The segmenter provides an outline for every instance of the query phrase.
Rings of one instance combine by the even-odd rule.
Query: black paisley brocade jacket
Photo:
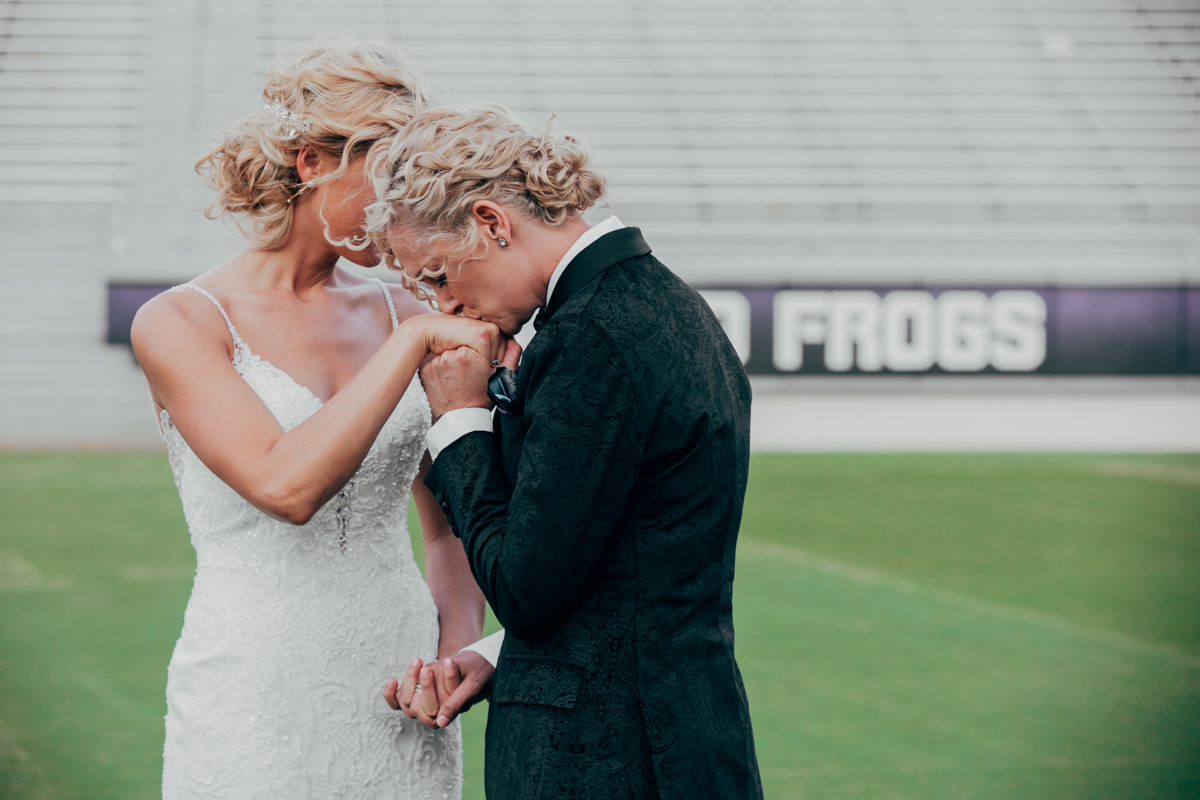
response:
[[[519,368],[514,413],[496,416],[496,433],[468,433],[441,452],[426,480],[463,542],[474,575],[507,633],[497,668],[487,727],[485,779],[489,800],[548,798],[703,800],[710,798],[763,798],[746,696],[735,658],[731,600],[736,542],[747,478],[751,392],[744,369],[713,313],[697,294],[653,257],[638,228],[607,233],[579,254],[564,271]]]

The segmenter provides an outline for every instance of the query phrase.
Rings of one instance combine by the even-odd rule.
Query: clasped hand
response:
[[[491,402],[487,395],[487,382],[496,366],[480,355],[478,351],[466,346],[451,350],[447,350],[427,361],[420,371],[421,377],[434,417],[439,417],[449,411],[464,408],[491,408]],[[516,371],[521,355],[521,347],[509,337],[505,342],[500,364]]]
[[[384,699],[392,709],[403,711],[408,717],[417,719],[432,729],[446,727],[460,714],[490,694],[494,668],[481,654],[467,650],[455,656],[424,664],[420,658],[414,659],[401,682],[392,678],[384,688]]]

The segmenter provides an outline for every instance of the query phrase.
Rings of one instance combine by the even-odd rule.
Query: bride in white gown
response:
[[[423,724],[388,708],[381,694],[387,679],[403,674],[414,656],[426,660],[454,655],[480,637],[484,601],[441,511],[417,476],[429,466],[424,447],[431,412],[415,372],[427,355],[466,345],[492,360],[504,350],[498,330],[482,322],[436,314],[405,291],[355,277],[335,265],[341,256],[368,267],[379,259],[361,244],[366,205],[375,200],[364,167],[426,99],[424,85],[396,51],[377,42],[322,40],[268,75],[265,108],[222,134],[199,166],[216,193],[209,214],[239,213],[253,230],[254,244],[233,259],[146,304],[135,320],[132,341],[149,383],[197,557],[197,575],[168,673],[163,798],[458,798],[461,793],[461,739],[458,725]],[[410,490],[420,512],[426,544],[427,584],[414,563],[406,523]],[[473,653],[462,654],[479,675],[490,669]]]

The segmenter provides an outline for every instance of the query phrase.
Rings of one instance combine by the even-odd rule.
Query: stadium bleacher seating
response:
[[[232,67],[257,76],[269,58],[290,53],[321,30],[396,38],[447,99],[501,101],[535,120],[556,112],[559,128],[582,132],[612,176],[612,203],[662,221],[785,222],[1191,222],[1200,215],[1200,7],[1186,0],[1025,2],[1015,0],[744,3],[716,2],[587,3],[532,0],[514,3],[261,0],[211,6],[222,19],[184,44],[202,58],[182,68],[180,92],[208,91]],[[146,140],[140,127],[152,87],[152,43],[163,8],[148,0],[73,2],[6,2],[0,73],[1,198],[54,201],[66,190],[79,199],[114,202],[133,181]],[[215,57],[240,61],[210,70],[202,52],[232,24],[253,49],[214,48]]]

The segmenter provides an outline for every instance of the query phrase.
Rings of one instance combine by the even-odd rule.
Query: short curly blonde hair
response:
[[[414,249],[442,253],[440,262],[404,284],[418,293],[417,281],[443,276],[448,263],[487,249],[487,240],[473,222],[473,203],[486,199],[507,205],[552,227],[583,213],[603,196],[606,180],[601,170],[589,164],[589,148],[575,137],[552,135],[548,126],[540,130],[525,126],[505,107],[488,104],[458,109],[445,107],[426,110],[416,115],[371,168],[378,201],[368,209],[367,234],[390,268],[401,269],[387,240],[389,230],[401,222]]]
[[[344,175],[353,160],[366,155],[365,167],[377,152],[385,152],[391,138],[431,101],[426,83],[394,45],[384,41],[341,36],[322,37],[309,44],[289,62],[278,64],[269,71],[263,91],[265,107],[223,131],[195,167],[215,193],[204,211],[211,220],[229,214],[245,232],[247,222],[256,245],[268,249],[282,248],[290,233],[293,206],[287,201],[301,188],[296,166],[299,149],[308,144],[342,160],[336,171],[321,178],[320,182]]]

